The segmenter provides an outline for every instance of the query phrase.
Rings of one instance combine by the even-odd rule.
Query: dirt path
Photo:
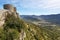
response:
[[[24,40],[25,36],[26,38],[26,34],[22,29],[20,35],[20,40]]]

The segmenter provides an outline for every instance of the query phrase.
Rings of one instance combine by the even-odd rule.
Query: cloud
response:
[[[7,0],[5,1],[8,3],[10,3],[14,5],[18,8],[20,8],[20,7],[24,9],[26,8],[29,9],[34,9],[37,10],[35,9],[42,10],[43,12],[46,11],[47,12],[58,13],[60,12],[60,0],[9,0],[11,1]]]
[[[28,0],[30,1],[26,0],[27,1],[22,0],[25,2],[22,2],[22,6],[26,7],[27,9],[27,7],[32,8],[60,8],[60,0]]]
[[[60,0],[22,0],[21,3],[20,7],[21,5],[23,8],[27,8],[36,9],[40,9],[47,10],[49,12],[59,13],[60,11]],[[43,12],[44,12],[44,11],[43,10]]]
[[[57,8],[60,8],[60,0],[9,0],[11,1],[7,0],[9,2],[13,4],[16,4],[23,7],[24,8],[55,8],[53,9]]]

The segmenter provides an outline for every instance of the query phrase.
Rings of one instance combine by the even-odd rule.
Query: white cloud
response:
[[[22,0],[21,2],[21,6],[27,8],[60,8],[60,0]]]
[[[47,5],[46,3],[43,4],[46,5],[44,8],[60,8],[60,0],[51,0],[47,1]]]
[[[9,0],[11,1],[8,0],[7,1],[12,3],[15,4],[19,5],[25,8],[60,8],[60,0]]]
[[[16,6],[20,7],[20,6],[24,8],[28,8],[37,9],[41,9],[48,10],[50,12],[56,12],[54,13],[59,12],[60,12],[60,0],[10,0],[10,4],[11,3],[15,5]],[[9,3],[9,0],[7,0],[8,1]]]

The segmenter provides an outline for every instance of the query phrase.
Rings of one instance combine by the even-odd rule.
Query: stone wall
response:
[[[8,4],[4,4],[3,8],[5,9],[1,10],[0,11],[0,27],[3,26],[4,22],[5,24],[5,18],[7,15],[8,14],[12,15],[10,14],[12,14],[17,18],[19,16],[17,12],[16,11],[16,7],[12,6],[14,5]]]
[[[12,6],[14,5],[8,4],[4,4],[3,8],[8,10],[12,12],[16,12],[16,7]]]

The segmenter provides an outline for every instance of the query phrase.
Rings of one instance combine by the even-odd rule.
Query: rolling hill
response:
[[[55,23],[56,24],[60,24],[59,20],[60,22],[60,14],[56,14],[54,15],[44,15],[40,16],[40,17],[49,22]]]

